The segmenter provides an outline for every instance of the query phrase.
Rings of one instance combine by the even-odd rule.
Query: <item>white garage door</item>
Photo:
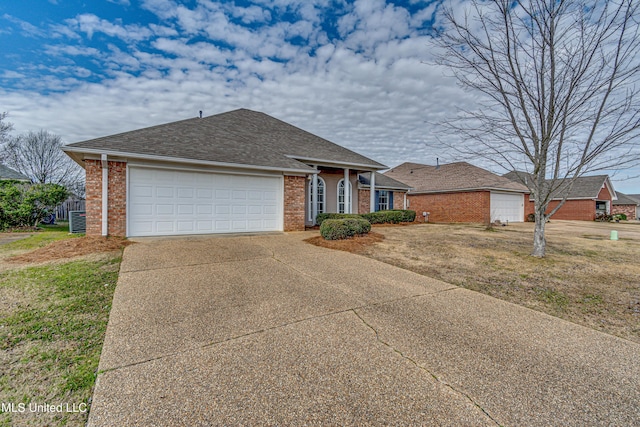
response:
[[[257,176],[194,172],[136,167],[129,167],[128,212],[128,236],[146,236],[269,231],[281,231],[283,227],[283,177]]]
[[[524,222],[524,198],[523,194],[503,193],[491,192],[490,200],[491,218],[492,221],[500,220],[502,222]]]

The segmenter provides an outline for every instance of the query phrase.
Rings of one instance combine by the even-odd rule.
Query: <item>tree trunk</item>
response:
[[[536,209],[535,218],[534,238],[533,247],[534,245],[532,256],[541,258],[545,256],[546,250],[546,239],[545,234],[546,216],[543,211]]]

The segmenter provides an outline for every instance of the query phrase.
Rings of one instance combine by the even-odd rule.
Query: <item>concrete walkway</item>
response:
[[[90,426],[331,425],[537,425],[541,426],[636,425],[640,422],[640,345],[360,256],[320,248],[301,242],[308,232],[283,235],[147,239],[126,248],[114,300],[89,421]]]

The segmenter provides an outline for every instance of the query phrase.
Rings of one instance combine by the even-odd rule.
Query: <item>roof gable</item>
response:
[[[408,185],[412,188],[411,192],[416,193],[444,192],[453,191],[498,190],[524,192],[528,191],[526,187],[522,185],[483,169],[465,162],[459,162],[435,166],[407,162],[395,167],[383,174]]]
[[[17,171],[2,164],[0,164],[0,180],[11,180],[30,181],[30,178],[23,174]]]
[[[348,165],[356,165],[373,169],[383,169],[385,166],[368,158],[294,126],[262,113],[244,109],[241,109],[202,118],[194,118],[155,126],[66,145],[63,149],[67,152],[75,153],[90,152],[112,152],[132,156],[208,162],[284,169],[313,170],[300,160],[314,159],[320,162],[329,162]]]
[[[640,205],[640,200],[632,195],[628,195],[623,193],[617,192],[618,199],[615,201],[613,201],[613,205],[633,205],[637,206]]]
[[[616,194],[610,181],[608,175],[595,175],[593,176],[582,176],[575,179],[572,187],[569,191],[569,185],[572,179],[560,179],[556,180],[556,189],[553,193],[553,199],[561,199],[568,191],[567,199],[596,199],[604,185],[606,186],[612,197],[615,201]],[[527,184],[533,179],[533,174],[521,171],[512,171],[502,176],[515,182]],[[545,180],[549,184],[553,183],[553,180]]]
[[[410,186],[383,174],[375,172],[375,180],[374,187],[377,188],[385,189],[402,190],[406,191],[410,189]],[[363,187],[368,188],[370,187],[370,173],[362,173],[358,175],[359,182]]]

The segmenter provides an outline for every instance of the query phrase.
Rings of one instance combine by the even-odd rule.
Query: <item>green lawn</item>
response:
[[[106,255],[97,261],[56,262],[40,266],[7,268],[0,272],[0,400],[5,406],[0,414],[0,426],[36,425],[41,426],[65,425],[82,426],[86,424],[87,412],[65,412],[85,409],[91,397],[121,258],[117,255]],[[51,227],[26,239],[0,246],[0,256],[43,246],[52,241],[72,237],[64,227]],[[30,412],[31,405],[65,405],[63,413]],[[12,403],[17,411],[23,403],[24,412],[10,412],[7,405]]]

